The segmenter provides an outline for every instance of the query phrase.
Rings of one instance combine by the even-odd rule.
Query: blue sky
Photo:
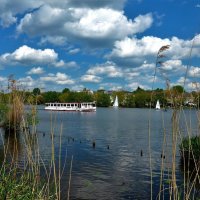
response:
[[[72,90],[82,90],[84,87],[92,90],[102,89],[111,90],[124,90],[133,91],[139,86],[145,89],[149,89],[159,87],[164,88],[166,79],[169,80],[171,85],[181,84],[185,83],[186,90],[194,90],[199,87],[200,73],[200,34],[200,1],[196,0],[155,0],[53,0],[10,0],[0,1],[0,87],[6,90],[7,79],[10,74],[14,74],[15,79],[25,88],[31,90],[36,87],[43,88],[43,90],[55,90],[60,91],[64,88],[68,88]],[[170,49],[165,52],[166,57],[162,66],[159,66],[154,84],[154,73],[157,51],[164,45],[170,45]],[[188,65],[187,78],[184,79],[187,67]],[[192,51],[190,57],[190,52],[193,45]]]

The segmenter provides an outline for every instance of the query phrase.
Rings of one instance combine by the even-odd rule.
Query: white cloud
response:
[[[128,38],[128,37],[120,41],[116,41],[114,46],[115,46],[113,50],[109,56],[112,57],[129,58],[134,57],[138,57],[142,58],[146,56],[150,56],[154,55],[155,56],[160,48],[162,46],[170,43],[169,39],[166,39],[162,40],[162,39],[151,36],[146,36],[141,39],[137,39],[136,37],[130,38]]]
[[[68,50],[70,51],[68,53],[72,55],[75,54],[79,53],[80,51],[80,49],[79,48],[75,48],[75,49]]]
[[[10,63],[15,64],[15,63],[27,65],[30,64],[51,64],[51,63],[56,61],[58,57],[58,54],[52,49],[43,49],[45,50],[38,49],[34,49],[25,45],[24,45],[15,50],[13,53],[6,53],[0,56],[0,61],[4,63]]]
[[[18,14],[22,14],[26,11],[34,9],[39,7],[42,3],[41,1],[37,0],[14,0],[16,1],[10,0],[1,0],[0,3],[0,24],[5,27],[7,27],[17,22],[17,18],[16,15]]]
[[[31,76],[26,76],[28,77],[23,77],[18,79],[18,83],[22,86],[26,88],[25,89],[33,88],[34,87],[38,85],[38,82],[34,80]]]
[[[188,76],[191,77],[195,77],[193,78],[197,77],[195,78],[200,78],[200,67],[195,67],[193,66],[189,68],[188,72]]]
[[[77,91],[81,91],[86,87],[83,85],[79,85],[81,84],[77,85],[78,84],[74,85],[71,87],[71,90]]]
[[[99,89],[103,89],[117,91],[124,89],[123,88],[120,84],[116,83],[112,83],[114,82],[110,83],[103,83],[99,84]]]
[[[114,64],[116,63],[110,62],[106,62],[106,63],[92,67],[87,71],[87,74],[96,75],[104,75],[111,78],[115,78],[119,77],[118,78],[123,76],[123,73],[121,69]]]
[[[63,73],[58,72],[55,74],[48,74],[48,76],[44,76],[40,78],[41,81],[46,82],[51,82],[55,83],[59,85],[70,85],[75,83],[75,81],[73,80],[67,75]]]
[[[79,7],[92,8],[100,8],[104,7],[106,8],[110,7],[109,8],[117,9],[121,9],[123,8],[126,1],[127,0],[116,0],[118,1],[114,0],[86,0],[82,1],[84,0],[68,0],[68,5],[72,7],[77,7],[81,8]]]
[[[1,77],[0,75],[0,82],[4,82],[9,80],[8,79],[4,77]]]
[[[193,40],[183,40],[176,37],[173,37],[170,39],[167,38],[163,39],[156,37],[150,36],[146,36],[140,39],[139,39],[135,37],[131,38],[126,37],[126,38],[122,40],[116,41],[113,49],[112,52],[107,55],[107,58],[111,59],[118,63],[124,64],[128,63],[129,65],[137,63],[141,63],[145,60],[144,59],[152,62],[154,60],[155,62],[157,54],[160,48],[165,45],[170,45],[170,47],[166,52],[162,52],[167,56],[167,59],[176,60],[185,59],[190,57],[190,52],[192,47],[192,52],[191,57],[200,57],[199,51],[200,47],[200,42],[196,39],[194,43],[193,42]],[[199,35],[195,37],[199,37]]]
[[[55,67],[60,68],[70,68],[70,67],[74,68],[78,67],[78,64],[74,61],[69,62],[65,62],[62,60],[61,60],[53,65],[55,65]]]
[[[162,63],[162,64],[159,68],[160,70],[164,70],[165,72],[168,71],[172,73],[178,72],[183,73],[187,72],[186,71],[186,66],[183,65],[181,60],[167,60],[166,62]]]
[[[95,46],[112,44],[113,41],[118,40],[130,35],[145,31],[147,29],[152,25],[153,19],[151,13],[144,15],[140,15],[133,20],[128,20],[122,11],[112,9],[107,7],[94,9],[88,8],[63,8],[53,7],[49,5],[44,5],[39,9],[34,12],[26,14],[21,20],[17,28],[19,33],[25,33],[32,36],[43,36],[43,42],[49,41],[53,41],[53,38],[64,38],[69,39],[79,40],[90,45]],[[58,44],[62,43],[62,40],[59,40]],[[54,42],[56,43],[56,39]],[[103,43],[107,41],[107,43]]]
[[[127,88],[132,91],[134,91],[139,87],[145,89],[152,89],[148,86],[150,85],[141,84],[140,82],[133,82],[128,84],[127,83],[126,88]]]
[[[194,91],[195,91],[199,92],[200,88],[200,83],[196,82],[191,82],[186,85],[187,89]]]
[[[62,45],[66,44],[67,40],[67,38],[62,36],[44,36],[46,37],[42,37],[40,41],[40,44],[44,44],[49,43],[56,45]]]
[[[26,73],[30,75],[33,74],[40,74],[44,73],[44,72],[43,68],[39,67],[35,67],[33,68],[29,71]]]
[[[101,82],[102,78],[99,77],[94,75],[84,75],[81,77],[81,81],[84,82],[97,83]]]
[[[62,60],[58,60],[58,54],[53,50],[55,49],[36,49],[23,45],[17,49],[12,53],[6,53],[0,56],[0,63],[3,65],[19,65],[19,64],[28,66],[37,65],[43,65],[54,66],[60,68],[76,67],[78,66],[76,62],[72,61],[68,62],[66,62]]]

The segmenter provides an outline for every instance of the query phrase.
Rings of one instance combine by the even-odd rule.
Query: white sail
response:
[[[159,100],[157,100],[156,107],[157,110],[160,110],[160,105]]]
[[[119,105],[118,101],[118,97],[116,96],[113,106],[114,107],[118,107]]]

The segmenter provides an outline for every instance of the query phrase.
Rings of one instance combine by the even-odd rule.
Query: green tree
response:
[[[147,92],[141,92],[137,94],[135,94],[135,105],[137,108],[141,108],[149,106],[151,101],[151,94]]]
[[[33,91],[33,93],[35,96],[40,95],[41,92],[39,88],[34,88]]]
[[[180,85],[177,85],[172,87],[172,91],[174,91],[176,93],[180,94],[184,92],[184,88]]]
[[[135,103],[135,96],[132,94],[130,94],[126,96],[125,104],[125,108],[126,107],[132,108],[136,106]]]
[[[69,93],[65,92],[63,94],[62,92],[59,96],[59,102],[64,103],[65,102],[69,102]]]
[[[138,86],[138,88],[133,92],[136,93],[140,93],[146,91]]]
[[[59,93],[55,91],[50,91],[43,93],[44,102],[46,103],[51,102],[59,102]]]
[[[94,99],[93,95],[84,91],[82,92],[80,92],[77,94],[78,102],[90,102],[94,101]]]
[[[97,92],[96,97],[97,107],[109,107],[111,103],[110,100],[110,96],[109,95],[104,93],[105,92]]]
[[[70,89],[68,88],[64,88],[62,91],[62,93],[69,93],[70,91]]]

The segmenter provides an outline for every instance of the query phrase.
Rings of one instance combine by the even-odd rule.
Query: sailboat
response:
[[[119,105],[118,100],[118,96],[116,96],[113,106],[114,107],[118,107]]]
[[[156,110],[160,110],[160,104],[158,99],[156,105]]]

